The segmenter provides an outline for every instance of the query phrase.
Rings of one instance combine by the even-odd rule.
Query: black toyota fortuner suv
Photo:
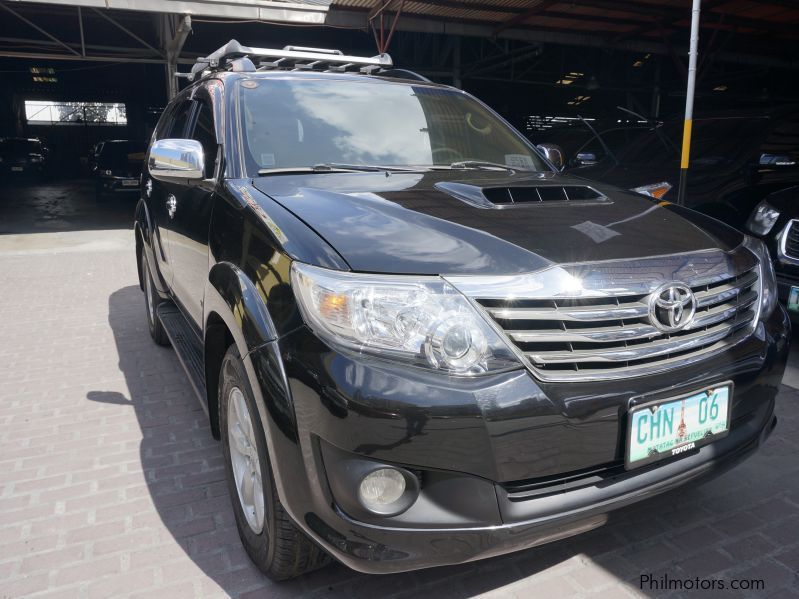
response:
[[[520,134],[478,100],[459,90],[391,69],[390,57],[358,58],[327,50],[246,48],[232,42],[196,64],[194,81],[169,104],[155,131],[146,158],[135,228],[139,274],[152,338],[175,348],[209,416],[211,431],[222,443],[232,504],[241,540],[254,562],[272,579],[292,578],[334,558],[361,572],[383,573],[465,562],[534,546],[598,527],[612,510],[677,487],[689,488],[751,454],[775,427],[774,406],[788,351],[789,320],[776,299],[774,274],[763,243],[695,212],[617,188],[559,174]]]

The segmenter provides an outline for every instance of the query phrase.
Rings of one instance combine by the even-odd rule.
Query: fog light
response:
[[[376,513],[384,514],[396,512],[401,506],[396,504],[402,497],[406,489],[405,477],[398,471],[392,468],[380,468],[369,473],[363,477],[359,486],[359,498],[364,507]]]

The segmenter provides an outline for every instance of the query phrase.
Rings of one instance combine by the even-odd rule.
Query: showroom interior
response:
[[[647,500],[613,513],[607,525],[575,537],[478,562],[383,576],[362,575],[336,563],[288,583],[272,583],[253,566],[239,543],[225,484],[221,453],[175,354],[165,347],[151,352],[135,256],[134,219],[146,151],[164,109],[188,84],[192,65],[233,39],[250,48],[326,48],[365,58],[387,53],[408,78],[452,86],[478,97],[567,174],[643,194],[656,205],[679,204],[765,242],[774,260],[782,303],[790,314],[799,315],[799,6],[791,0],[694,0],[702,11],[692,15],[692,0],[52,0],[0,0],[0,373],[5,381],[0,394],[0,594],[4,597],[174,597],[401,597],[420,596],[615,597],[706,596],[659,588],[670,578],[747,582],[733,597],[799,597],[799,354],[792,350],[776,402],[777,428],[755,457],[709,483]],[[695,72],[689,66],[693,15],[698,36]],[[689,88],[693,132],[685,136],[686,100]]]

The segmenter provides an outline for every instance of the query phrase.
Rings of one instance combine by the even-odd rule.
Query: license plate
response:
[[[711,388],[675,398],[644,403],[631,408],[628,419],[627,450],[625,464],[628,469],[633,468],[685,453],[725,436],[729,431],[732,384],[728,382]]]
[[[23,167],[16,166],[12,166],[11,169],[11,171],[17,172],[21,172],[24,170]]]
[[[139,181],[135,180],[122,180],[122,185],[126,187],[132,187],[137,185]]]
[[[792,286],[789,293],[787,306],[788,310],[793,311],[799,311],[799,287],[795,286]]]

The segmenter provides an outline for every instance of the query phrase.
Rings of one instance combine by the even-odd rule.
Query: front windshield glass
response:
[[[41,141],[35,140],[14,138],[0,139],[0,154],[12,156],[13,155],[22,156],[33,153],[34,154],[41,154],[42,150]]]
[[[252,174],[260,170],[310,167],[321,164],[335,164],[432,167],[467,161],[489,162],[525,170],[546,170],[546,166],[520,135],[507,126],[478,102],[460,91],[430,86],[370,80],[358,81],[310,79],[306,80],[270,78],[243,82],[240,86],[243,145],[248,171]]]
[[[110,166],[117,165],[121,165],[132,162],[143,160],[143,155],[146,150],[145,144],[134,141],[115,141],[111,142],[105,142],[101,151],[99,158],[101,164]]]

